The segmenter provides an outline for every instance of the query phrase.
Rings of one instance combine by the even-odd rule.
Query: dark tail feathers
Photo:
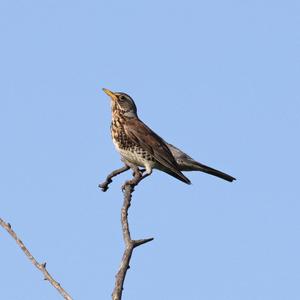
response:
[[[198,170],[206,173],[223,179],[227,181],[231,182],[237,179],[227,174],[212,168],[197,162],[196,162],[192,164],[195,166],[193,167]]]

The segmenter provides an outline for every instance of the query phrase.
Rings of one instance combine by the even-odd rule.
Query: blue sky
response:
[[[121,185],[129,173],[115,180],[106,194],[96,187],[112,169],[122,166],[109,137],[110,109],[107,96],[101,91],[102,87],[130,94],[136,101],[140,118],[167,140],[181,148],[197,160],[235,176],[238,180],[232,184],[204,174],[186,173],[193,184],[188,186],[161,172],[155,172],[136,189],[129,215],[133,238],[155,237],[153,242],[136,249],[125,284],[124,299],[144,299],[241,300],[288,300],[300,298],[299,185],[299,113],[300,109],[299,86],[300,60],[299,1],[293,1],[105,1],[4,1],[0,1],[0,27],[1,33],[0,70],[1,202],[0,217],[9,222],[39,261],[47,261],[49,271],[75,299],[109,299],[123,250],[123,244],[119,219],[122,202]],[[0,230],[1,299],[12,300],[59,299],[59,295],[27,260],[11,238]]]

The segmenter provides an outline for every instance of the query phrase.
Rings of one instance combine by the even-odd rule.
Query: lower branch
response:
[[[59,292],[64,299],[68,300],[72,300],[72,298],[61,286],[49,273],[46,268],[46,262],[44,263],[39,263],[32,255],[21,240],[19,239],[17,235],[12,228],[11,225],[0,218],[0,226],[1,226],[9,233],[19,246],[24,253],[37,269],[38,269],[43,273],[44,277],[45,280],[49,281],[52,286]]]
[[[137,186],[140,181],[147,176],[142,176],[141,172],[134,170],[134,177],[132,180],[125,182],[122,188],[124,195],[124,200],[121,212],[121,221],[122,225],[123,237],[125,244],[125,248],[119,270],[116,275],[115,286],[112,295],[112,300],[121,300],[124,282],[129,265],[134,248],[153,240],[153,238],[134,240],[131,239],[128,220],[128,211],[131,204],[132,195],[135,186]]]

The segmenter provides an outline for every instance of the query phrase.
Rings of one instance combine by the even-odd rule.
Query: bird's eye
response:
[[[120,97],[119,95],[119,100],[122,101],[126,100],[125,99],[125,96],[121,95]]]

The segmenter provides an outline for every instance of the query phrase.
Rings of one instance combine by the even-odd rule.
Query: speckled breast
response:
[[[116,149],[120,154],[124,158],[130,162],[139,166],[154,165],[155,160],[152,155],[141,147],[136,143],[128,138],[122,125],[119,119],[115,118],[111,124],[111,131],[112,139]]]

